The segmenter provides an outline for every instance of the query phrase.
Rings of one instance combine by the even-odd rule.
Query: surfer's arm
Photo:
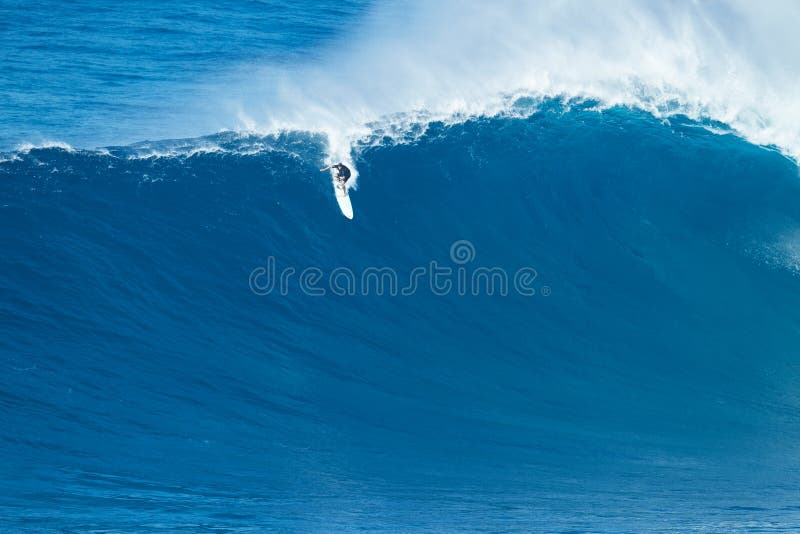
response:
[[[323,172],[329,170],[334,166],[332,165],[330,165],[322,169],[320,169],[320,172]]]

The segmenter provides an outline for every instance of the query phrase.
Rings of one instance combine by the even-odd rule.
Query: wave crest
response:
[[[370,124],[400,112],[442,120],[453,116],[495,115],[507,108],[510,94],[542,100],[560,98],[599,101],[604,107],[623,106],[638,107],[662,118],[681,113],[697,120],[708,119],[724,123],[755,144],[776,146],[795,159],[800,158],[800,104],[795,97],[796,80],[800,78],[800,43],[794,38],[796,21],[800,19],[800,4],[781,1],[767,11],[743,0],[724,4],[679,2],[662,5],[629,0],[610,10],[604,2],[558,2],[533,4],[513,1],[486,5],[451,2],[396,4],[378,7],[367,24],[335,45],[322,61],[291,70],[262,66],[258,83],[247,90],[234,111],[241,125],[262,131],[293,129],[326,132],[333,157],[345,157],[352,142],[370,134]]]

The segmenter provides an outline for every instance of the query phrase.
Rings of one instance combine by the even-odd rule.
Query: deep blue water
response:
[[[800,479],[798,368],[800,229],[800,180],[793,160],[678,115],[665,122],[633,108],[568,105],[556,98],[519,117],[483,117],[424,125],[406,140],[375,134],[354,144],[351,156],[359,175],[353,222],[342,218],[320,167],[328,161],[326,136],[299,130],[273,135],[221,133],[186,140],[123,144],[138,130],[106,131],[108,149],[34,148],[5,154],[0,169],[0,528],[9,532],[410,532],[797,532],[800,528],[797,484]],[[227,54],[312,54],[336,35],[324,20],[357,21],[363,7],[304,6],[323,18],[271,4],[242,4],[228,14],[215,5],[135,8],[37,4],[28,9],[5,2],[3,20],[32,35],[6,63],[0,99],[12,118],[3,122],[2,140],[10,146],[37,130],[82,146],[81,113],[119,117],[151,92],[171,92],[200,78]],[[371,267],[391,267],[402,287],[416,267],[430,267],[453,268],[449,292],[423,282],[409,295],[378,294],[374,286],[338,296],[329,281],[336,268],[359,276]],[[536,269],[526,286],[535,293],[457,290],[459,271],[470,277],[479,267],[496,267],[505,273]],[[83,18],[123,21],[126,17],[143,23],[89,34],[103,51],[54,49],[50,30],[68,41],[84,38]],[[96,63],[88,72],[65,69],[72,96],[42,67],[42,84],[26,70],[36,62],[80,59]],[[194,16],[179,33],[153,31],[154,44],[134,53],[137,32],[186,9]],[[285,290],[263,291],[271,261],[279,272],[296,269]],[[318,268],[320,296],[304,291],[298,274],[307,267]],[[13,96],[28,83],[52,114]],[[232,42],[196,50],[190,39],[208,39],[213,30]],[[96,90],[82,75],[116,79],[120,85]],[[42,23],[36,12],[67,9]],[[144,79],[127,79],[124,73],[140,70]]]
[[[266,62],[289,65],[314,58],[323,45],[338,38],[342,27],[358,22],[367,4],[365,0],[305,0],[291,3],[251,0],[234,2],[178,0],[164,3],[154,0],[141,0],[134,3],[93,0],[74,0],[69,2],[4,0],[0,4],[0,107],[4,111],[0,128],[0,150],[28,143],[63,141],[80,146],[93,146],[207,133],[218,125],[210,118],[224,108],[224,99],[217,94],[219,84],[231,87],[233,77],[244,77],[234,68],[242,64]]]

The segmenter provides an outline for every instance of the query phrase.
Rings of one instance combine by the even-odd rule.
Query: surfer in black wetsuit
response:
[[[320,170],[322,172],[332,169],[336,169],[336,178],[342,188],[346,194],[346,189],[345,185],[347,181],[351,176],[351,172],[349,168],[340,162],[341,163],[330,165]]]

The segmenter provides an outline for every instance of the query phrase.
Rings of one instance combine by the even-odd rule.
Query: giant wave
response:
[[[18,11],[3,42],[43,69],[57,65],[47,76],[21,61],[3,63],[5,76],[19,76],[0,93],[9,110],[0,144],[19,146],[0,155],[0,363],[0,515],[8,531],[204,532],[305,531],[791,532],[800,529],[796,492],[798,471],[798,275],[800,271],[800,112],[795,94],[800,71],[796,4],[619,2],[495,3],[490,7],[448,1],[375,4],[313,2],[320,15],[303,20],[304,5],[221,9],[213,3],[179,14],[181,6],[157,7],[148,17],[126,16],[126,6],[100,12],[106,21],[129,20],[131,25],[95,24],[93,1],[73,16],[64,36],[87,45],[48,50],[53,29]],[[317,170],[334,159],[353,164],[355,221],[340,217],[328,179]],[[525,270],[527,291],[488,288]],[[445,272],[447,287],[414,275]],[[272,43],[267,54],[250,52],[263,37]],[[180,69],[207,75],[188,84]],[[46,93],[68,85],[69,97]],[[142,52],[129,63],[128,44]]]
[[[130,531],[365,530],[674,531],[783,531],[796,529],[797,420],[797,262],[800,186],[793,161],[684,115],[662,120],[642,110],[553,100],[521,103],[525,113],[377,125],[348,153],[360,172],[355,221],[342,219],[319,167],[331,155],[329,138],[299,130],[268,136],[227,132],[200,139],[152,142],[97,150],[28,147],[0,161],[2,260],[0,411],[4,423],[1,510],[9,528]],[[404,274],[433,260],[453,265],[450,246],[466,239],[474,249],[468,267],[536,268],[536,295],[439,295],[424,289],[409,295],[308,295],[293,286],[284,294],[253,293],[248,279],[272,257],[282,268],[314,266],[325,272],[388,266]]]

